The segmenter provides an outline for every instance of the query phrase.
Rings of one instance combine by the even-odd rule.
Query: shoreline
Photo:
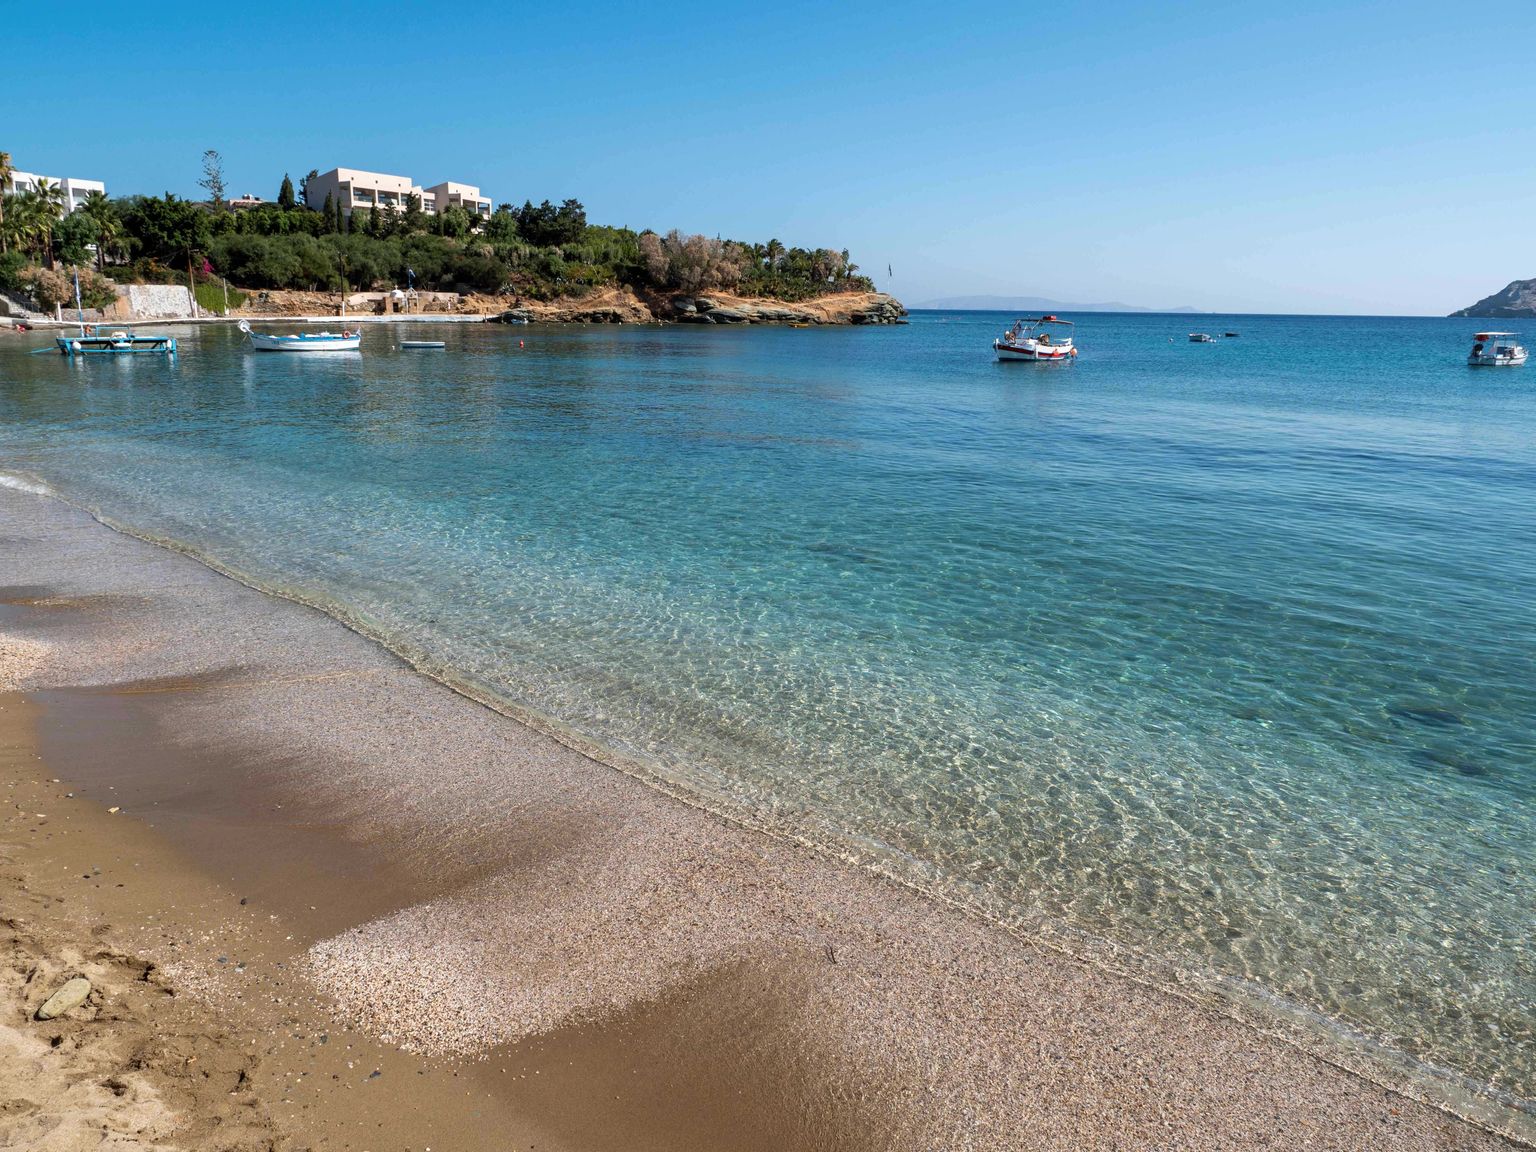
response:
[[[1337,1068],[1289,1038],[1272,1037],[1192,999],[1093,967],[852,866],[781,843],[679,803],[397,664],[370,641],[331,618],[223,578],[189,556],[111,532],[62,501],[47,500],[57,514],[23,514],[24,493],[3,489],[0,504],[7,518],[40,521],[42,534],[0,571],[0,584],[53,587],[58,572],[36,571],[45,538],[107,535],[122,547],[91,540],[92,554],[154,549],[137,567],[168,569],[218,602],[233,622],[258,618],[306,643],[243,654],[284,675],[283,699],[309,718],[270,723],[246,660],[207,650],[168,661],[164,640],[184,614],[140,604],[125,614],[160,618],[148,656],[106,658],[55,618],[31,625],[60,653],[81,647],[74,673],[39,675],[40,687],[66,691],[71,679],[120,684],[174,679],[176,687],[137,692],[168,711],[152,727],[226,744],[232,735],[270,758],[309,757],[311,771],[355,743],[389,756],[361,722],[341,742],[319,730],[312,695],[340,696],[381,717],[404,709],[418,727],[442,737],[444,722],[476,730],[467,747],[480,786],[504,782],[490,767],[499,751],[537,781],[518,804],[484,817],[485,790],[464,798],[423,794],[456,789],[415,752],[399,762],[322,785],[295,768],[261,770],[260,796],[301,803],[348,841],[374,842],[423,865],[423,845],[447,837],[456,851],[409,903],[382,914],[363,900],[335,924],[318,925],[306,968],[312,983],[332,982],[342,1013],[423,1051],[483,1057],[486,1047],[554,1036],[681,1003],[688,1023],[731,1049],[689,1006],[746,1001],[740,982],[773,990],[754,1010],[775,1020],[783,1083],[797,1083],[809,1063],[859,1107],[800,1117],[810,1131],[873,1134],[888,1123],[897,1147],[968,1140],[978,1147],[1009,1147],[1006,1124],[1019,1084],[1055,1087],[1027,1104],[1061,1138],[1091,1144],[1125,1116],[1101,1114],[1111,1100],[1131,1099],[1142,1119],[1176,1113],[1188,1135],[1229,1133],[1231,1123],[1258,1123],[1252,1137],[1292,1138],[1347,1104],[1382,1108],[1403,1146],[1450,1147],[1440,1137],[1480,1141],[1479,1130]],[[1239,1116],[1212,1093],[1235,1055],[1288,1072],[1277,1084],[1249,1082]],[[572,981],[569,952],[539,947],[545,917],[570,920],[575,939],[603,946]],[[573,903],[563,875],[573,867],[611,879],[615,893],[596,919]],[[1386,1134],[1346,1108],[1325,1123],[1341,1146],[1373,1147]],[[923,1070],[919,1053],[944,1053],[978,1082],[955,1114],[952,1075]],[[476,970],[516,1010],[489,1018],[460,979]],[[1083,1115],[1081,1093],[1062,1089],[1062,1059],[1103,1090],[1100,1114]],[[537,959],[538,981],[519,970],[485,975],[491,938],[508,953]],[[105,572],[76,573],[71,583],[143,584],[121,556]],[[657,905],[657,892],[671,892],[684,910],[703,898],[711,923]],[[403,999],[344,992],[382,973]],[[410,819],[369,796],[382,782]],[[205,813],[192,803],[179,817],[183,835]],[[1154,1130],[1134,1123],[1117,1138],[1150,1141]],[[1025,1038],[1037,1047],[1032,1060],[1002,1049]],[[615,930],[640,907],[645,933]],[[484,826],[468,835],[454,825],[472,812]],[[836,1007],[811,1025],[805,1004]],[[436,973],[433,988],[412,979],[424,967]],[[1144,1057],[1132,1073],[1125,1051]]]

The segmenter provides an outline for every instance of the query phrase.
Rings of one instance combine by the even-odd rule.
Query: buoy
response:
[[[519,340],[519,347],[522,348],[525,346],[523,340]]]

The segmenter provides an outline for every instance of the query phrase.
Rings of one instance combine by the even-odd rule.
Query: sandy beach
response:
[[[0,1145],[14,1147],[505,1149],[1501,1148],[1517,1142],[1450,1114],[1379,1070],[1351,1071],[1293,1036],[1266,1034],[1206,1003],[1130,979],[1039,945],[858,868],[710,815],[443,686],[321,612],[254,590],[183,555],[119,534],[57,499],[0,487],[0,764],[7,795],[0,835],[0,926],[6,931],[0,1051]],[[91,998],[54,1021],[35,1020],[37,1007],[74,975],[92,980]]]

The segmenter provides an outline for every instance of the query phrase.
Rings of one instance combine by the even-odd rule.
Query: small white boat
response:
[[[998,361],[1022,360],[1070,363],[1078,354],[1070,334],[1053,336],[1046,325],[1058,325],[1070,329],[1073,322],[1060,320],[1055,315],[1046,315],[1036,318],[1020,318],[993,345]]]
[[[1521,366],[1527,361],[1527,350],[1516,342],[1517,332],[1479,332],[1474,337],[1474,344],[1468,358],[1469,366]]]
[[[1202,333],[1190,333],[1188,338],[1190,342],[1199,343],[1215,343],[1217,338],[1210,334]]]
[[[410,340],[401,340],[399,347],[402,349],[442,349],[446,347],[446,341]]]
[[[238,327],[249,339],[256,350],[287,352],[347,352],[360,350],[361,332],[344,330],[339,334],[328,332],[295,334],[291,335],[254,332],[247,321],[240,320]]]

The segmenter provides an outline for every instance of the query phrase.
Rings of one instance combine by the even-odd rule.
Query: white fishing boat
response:
[[[1514,339],[1520,334],[1513,332],[1479,332],[1474,337],[1474,344],[1468,358],[1469,366],[1521,366],[1527,361],[1527,350]]]
[[[253,347],[258,350],[284,352],[350,352],[360,350],[360,331],[344,330],[340,334],[328,332],[293,334],[277,334],[254,332],[246,320],[241,320],[238,327],[249,339]]]
[[[1070,362],[1078,355],[1070,333],[1053,335],[1047,326],[1056,325],[1071,329],[1073,322],[1060,320],[1055,315],[1046,315],[1036,318],[1021,318],[992,345],[999,361],[1027,360],[1031,361]]]
[[[1190,342],[1199,343],[1215,343],[1217,338],[1210,334],[1202,333],[1190,333],[1188,338]]]

